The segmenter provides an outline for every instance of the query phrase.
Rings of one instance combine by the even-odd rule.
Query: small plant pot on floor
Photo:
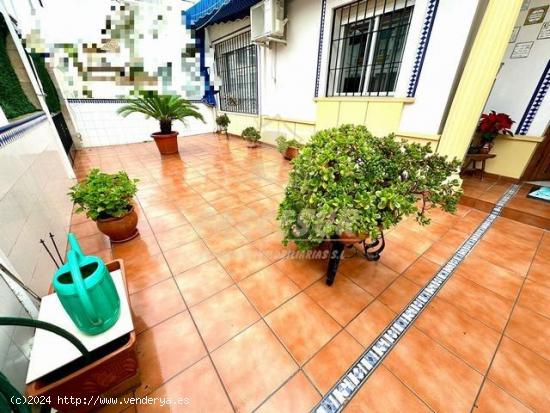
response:
[[[291,147],[289,146],[285,151],[283,156],[284,156],[285,159],[290,160],[291,160],[298,156],[299,152],[299,149],[295,147]]]
[[[178,145],[177,140],[178,132],[165,133],[157,132],[150,135],[154,140],[161,155],[168,155],[178,153]]]
[[[98,219],[96,222],[98,229],[104,234],[108,236],[113,243],[121,243],[135,238],[140,233],[137,229],[138,218],[137,214],[132,206],[130,211],[125,215],[119,218]]]

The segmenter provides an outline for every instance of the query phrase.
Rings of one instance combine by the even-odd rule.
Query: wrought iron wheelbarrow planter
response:
[[[345,241],[340,236],[334,235],[331,240],[331,244],[327,269],[326,284],[331,286],[334,282],[342,256],[346,247],[350,248],[354,247],[353,244]],[[356,248],[356,251],[362,255],[367,261],[377,261],[380,259],[380,255],[385,247],[385,241],[383,231],[381,231],[380,235],[375,239],[368,243],[366,239],[359,241],[363,247],[363,252]]]

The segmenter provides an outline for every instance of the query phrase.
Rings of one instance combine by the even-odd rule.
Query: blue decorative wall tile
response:
[[[439,0],[429,0],[425,17],[413,66],[407,92],[407,97],[414,97],[416,93],[417,88],[423,65],[429,42],[439,3]]]
[[[317,71],[316,69],[315,95],[313,96],[318,97],[319,93],[320,77],[321,67],[322,53],[324,37],[324,32],[326,13],[326,0],[322,0],[321,11],[321,17],[319,37],[318,46]]]
[[[527,107],[516,129],[516,134],[521,135],[525,135],[527,134],[532,123],[550,87],[550,60],[549,60],[534,91]]]

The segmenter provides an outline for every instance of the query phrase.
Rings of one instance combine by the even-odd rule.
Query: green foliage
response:
[[[137,190],[136,184],[138,180],[129,178],[126,172],[120,171],[114,174],[101,173],[99,169],[92,169],[85,180],[71,187],[68,194],[74,203],[78,205],[77,213],[85,212],[87,216],[93,220],[104,219],[114,217],[122,217],[130,210],[132,203],[132,198],[136,194]]]
[[[3,17],[0,13],[0,102],[0,106],[8,119],[12,119],[28,113],[36,112],[38,109],[33,106],[25,94],[20,84],[16,74],[11,64],[7,53],[6,46],[7,36],[9,36],[9,30]]]
[[[280,135],[280,136],[276,138],[277,148],[277,149],[280,153],[284,154],[286,150],[290,147],[296,148],[299,149],[303,147],[304,145],[296,140],[297,139],[292,139],[288,140],[282,135]]]
[[[54,114],[61,111],[61,107],[59,97],[57,91],[53,82],[48,72],[46,66],[45,59],[41,54],[32,53],[31,58],[33,62],[37,72],[39,78],[43,88],[46,95],[45,100],[50,113]]]
[[[256,142],[260,140],[261,136],[259,132],[253,127],[248,127],[243,130],[241,135],[243,139],[244,139],[250,142]]]
[[[133,99],[130,103],[118,109],[118,113],[125,117],[133,113],[139,113],[144,114],[147,118],[151,117],[159,121],[162,133],[171,133],[171,129],[172,121],[178,120],[184,123],[187,117],[192,117],[204,121],[203,117],[198,110],[198,107],[192,104],[187,100],[175,95],[159,95],[157,92],[143,92],[140,97]]]
[[[223,114],[216,117],[216,124],[223,130],[227,130],[228,127],[230,123],[230,120],[227,114]]]
[[[395,140],[393,135],[382,138],[373,137],[364,126],[345,125],[338,128],[328,129],[316,133],[294,161],[284,199],[280,205],[277,217],[283,230],[285,243],[293,240],[301,250],[311,249],[333,236],[344,232],[369,235],[374,238],[382,231],[398,223],[406,216],[415,213],[419,224],[429,224],[429,219],[425,213],[428,208],[437,206],[448,212],[454,212],[460,196],[459,182],[450,176],[457,171],[461,163],[455,159],[449,163],[446,158],[433,153],[429,145],[412,144]]]

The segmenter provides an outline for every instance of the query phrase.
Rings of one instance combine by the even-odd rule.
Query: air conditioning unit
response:
[[[258,43],[268,43],[271,41],[284,42],[284,27],[286,23],[286,19],[284,17],[284,0],[264,0],[250,8],[251,30],[251,41]]]

